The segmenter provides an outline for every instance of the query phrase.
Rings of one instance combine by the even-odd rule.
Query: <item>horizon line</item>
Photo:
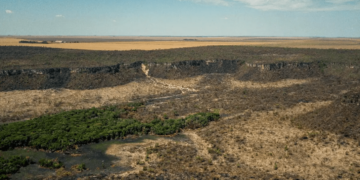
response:
[[[272,37],[272,38],[276,37],[274,38],[356,38],[356,39],[360,38],[360,37],[349,37],[343,36],[345,37],[339,36],[295,36],[220,36],[215,35],[207,36],[190,36],[192,35],[186,36],[182,36],[160,35],[0,35],[0,37],[18,37],[35,36],[54,37],[75,37],[73,36],[82,37],[248,37],[267,38]]]

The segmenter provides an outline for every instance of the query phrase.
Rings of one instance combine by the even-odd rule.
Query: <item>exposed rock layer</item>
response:
[[[137,62],[130,64],[119,64],[111,66],[97,67],[65,68],[35,69],[11,70],[0,70],[0,91],[60,88],[77,89],[92,89],[106,87],[111,87],[128,83],[136,80],[143,79],[149,76],[157,78],[170,79],[177,79],[215,73],[232,74],[240,80],[247,81],[275,81],[290,78],[294,79],[307,78],[312,78],[321,76],[324,68],[335,66],[334,64],[326,64],[319,62],[306,63],[302,62],[282,62],[265,64],[259,63],[246,63],[240,60],[216,60],[212,61],[200,60],[193,60],[191,61],[185,61],[169,63],[151,63],[143,64],[143,62]],[[356,68],[358,67],[344,65],[345,68]],[[147,75],[143,72],[145,67]]]

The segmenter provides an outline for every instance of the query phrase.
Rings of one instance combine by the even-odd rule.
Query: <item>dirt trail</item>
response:
[[[193,131],[189,131],[182,133],[185,135],[193,141],[196,148],[198,152],[197,152],[199,156],[204,157],[208,159],[211,159],[211,155],[208,152],[208,148],[212,147],[211,146],[210,144],[205,141]]]

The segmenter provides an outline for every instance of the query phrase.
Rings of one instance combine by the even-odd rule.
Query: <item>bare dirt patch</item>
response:
[[[274,82],[262,83],[247,81],[245,81],[231,80],[231,84],[233,88],[280,88],[289,87],[295,85],[299,85],[307,83],[314,81],[314,79],[285,79],[285,80]]]

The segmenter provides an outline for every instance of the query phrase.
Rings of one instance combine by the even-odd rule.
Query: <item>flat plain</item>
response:
[[[78,36],[70,37],[37,37],[30,36],[32,37],[21,36],[23,37],[0,37],[0,46],[29,46],[44,47],[68,49],[91,50],[104,50],[102,51],[110,50],[151,50],[168,49],[192,47],[207,46],[255,46],[278,47],[301,48],[335,49],[360,49],[360,39],[340,38],[288,38],[266,37],[100,37],[76,37]],[[62,43],[40,44],[35,44],[19,43],[20,40],[57,41],[55,40],[72,41],[79,41],[79,43]]]

